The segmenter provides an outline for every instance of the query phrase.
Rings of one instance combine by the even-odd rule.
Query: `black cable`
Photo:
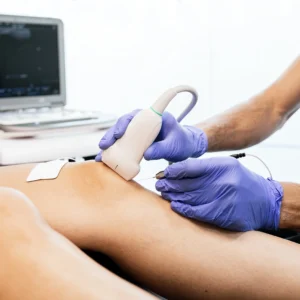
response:
[[[247,156],[246,155],[246,153],[239,153],[237,154],[233,154],[229,156],[236,158],[237,159]]]

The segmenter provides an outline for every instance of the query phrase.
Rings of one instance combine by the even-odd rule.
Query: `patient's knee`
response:
[[[0,244],[8,244],[12,243],[16,241],[29,241],[36,238],[40,233],[46,225],[42,219],[38,211],[31,201],[22,193],[13,189],[5,188],[0,188]]]

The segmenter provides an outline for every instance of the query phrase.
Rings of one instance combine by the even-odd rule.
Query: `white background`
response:
[[[300,1],[295,0],[67,0],[0,0],[0,13],[53,17],[61,18],[65,25],[67,86],[69,106],[81,108],[91,108],[122,114],[138,107],[146,107],[166,89],[177,84],[188,84],[196,87],[200,96],[199,103],[194,111],[184,122],[193,123],[221,111],[258,93],[279,76],[298,55],[300,47]],[[300,127],[300,115],[296,114],[282,130],[267,141],[265,145],[274,145],[287,148],[297,148],[300,143],[298,131]],[[169,109],[177,115],[188,100],[184,97],[180,97]],[[279,158],[272,158],[273,164]]]

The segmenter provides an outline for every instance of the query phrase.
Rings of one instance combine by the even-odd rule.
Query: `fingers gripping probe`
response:
[[[140,172],[140,163],[143,157],[144,153],[157,137],[161,129],[162,123],[162,115],[170,102],[174,99],[176,95],[182,92],[188,92],[192,94],[192,99],[190,103],[177,119],[180,122],[195,106],[198,100],[198,95],[195,89],[189,86],[181,85],[170,89],[163,93],[150,108],[142,110],[135,116],[128,126],[125,134],[110,147],[102,152],[102,161],[113,170],[126,180],[131,180]]]

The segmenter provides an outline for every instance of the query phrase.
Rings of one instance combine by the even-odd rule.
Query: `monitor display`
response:
[[[30,24],[12,23],[0,22],[0,98],[35,96],[60,95],[60,87],[58,29],[58,25]]]

